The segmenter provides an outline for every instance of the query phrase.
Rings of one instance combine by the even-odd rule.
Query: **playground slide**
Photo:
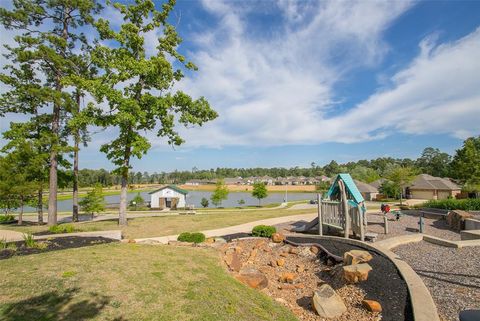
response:
[[[311,221],[301,226],[293,228],[292,229],[293,232],[306,232],[314,228],[318,225],[319,219],[318,221],[318,217],[317,217]]]

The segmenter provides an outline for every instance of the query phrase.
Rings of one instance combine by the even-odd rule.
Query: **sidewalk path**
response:
[[[275,225],[288,222],[295,221],[301,221],[299,220],[309,221],[313,219],[317,216],[317,213],[311,213],[309,214],[295,215],[273,218],[255,221],[239,225],[216,229],[211,230],[201,231],[203,233],[208,237],[219,236],[240,233],[250,233],[253,227],[259,225]],[[140,243],[144,242],[153,241],[165,244],[172,240],[177,240],[178,234],[176,235],[170,235],[166,236],[156,237],[143,238],[135,239],[136,242]]]
[[[24,235],[23,233],[9,230],[2,230],[4,229],[0,230],[0,240],[4,240],[8,242],[20,241],[24,239]]]

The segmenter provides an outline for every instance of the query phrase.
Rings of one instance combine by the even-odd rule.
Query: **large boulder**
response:
[[[464,229],[465,223],[465,219],[475,217],[470,213],[465,211],[459,210],[454,210],[449,213],[447,217],[447,222],[448,224],[452,229],[456,231],[460,231]]]
[[[344,264],[347,265],[351,265],[370,262],[369,261],[373,258],[372,256],[368,251],[360,250],[350,250],[352,251],[345,252],[344,255]]]
[[[312,300],[312,304],[314,308],[318,315],[324,318],[334,318],[339,316],[346,312],[347,310],[346,306],[341,298],[329,284],[323,284],[319,289],[315,291]]]
[[[239,274],[236,277],[238,280],[247,285],[253,288],[257,289],[261,289],[265,288],[268,284],[268,280],[264,274],[255,268],[249,267],[250,268],[245,268],[241,270]]]
[[[365,281],[368,279],[368,275],[371,270],[372,270],[371,266],[367,263],[363,263],[359,264],[349,265],[343,266],[343,278],[349,283],[357,283],[361,281]]]

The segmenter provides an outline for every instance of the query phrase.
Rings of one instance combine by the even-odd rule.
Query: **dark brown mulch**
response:
[[[387,258],[375,251],[367,249],[374,257],[369,263],[373,269],[369,276],[368,280],[357,284],[362,289],[366,292],[368,298],[380,302],[383,308],[382,315],[382,320],[395,321],[406,321],[414,320],[407,285],[400,275],[394,264]],[[344,253],[353,249],[365,250],[363,248],[349,244],[331,240],[324,240],[300,237],[289,237],[286,239],[299,243],[316,243],[320,244],[330,252],[336,255],[343,256]],[[330,276],[326,274],[321,276],[327,280]]]
[[[67,237],[62,237],[56,238],[49,240],[38,240],[37,243],[46,243],[47,245],[44,249],[35,248],[31,248],[25,247],[25,243],[22,241],[14,242],[17,248],[16,250],[6,249],[0,250],[0,259],[7,259],[13,256],[20,256],[29,255],[53,251],[90,246],[101,244],[109,243],[118,241],[112,239],[100,237],[90,237],[71,236]]]

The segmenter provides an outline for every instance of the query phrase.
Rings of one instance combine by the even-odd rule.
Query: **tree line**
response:
[[[200,125],[218,116],[203,97],[195,99],[174,87],[188,72],[194,72],[198,68],[177,51],[182,40],[175,29],[176,22],[172,16],[176,0],[168,0],[156,6],[154,0],[136,0],[126,5],[118,2],[89,0],[17,0],[12,2],[12,9],[0,8],[0,22],[5,29],[15,31],[14,44],[6,46],[7,64],[0,76],[0,80],[8,90],[0,96],[0,118],[18,114],[23,121],[11,122],[10,127],[3,135],[7,143],[1,148],[0,201],[16,203],[22,208],[24,203],[36,199],[39,223],[43,223],[43,195],[48,189],[48,225],[57,224],[57,195],[59,187],[71,185],[73,189],[73,220],[78,221],[78,190],[80,183],[80,152],[82,147],[89,143],[92,130],[110,130],[112,140],[99,147],[115,167],[115,173],[121,186],[119,224],[126,225],[127,190],[132,158],[140,158],[148,152],[151,146],[145,134],[154,131],[160,137],[165,137],[170,145],[180,145],[184,141],[175,127],[180,126]],[[107,6],[118,12],[122,19],[118,26],[103,18]],[[153,51],[145,49],[151,47],[146,38],[151,31],[159,35]]]
[[[408,168],[414,174],[424,173],[439,177],[448,177],[457,179],[462,183],[472,186],[478,185],[480,174],[479,164],[478,160],[480,156],[480,137],[473,137],[466,140],[461,148],[452,156],[435,148],[427,147],[417,159],[383,157],[370,160],[362,160],[340,164],[333,160],[324,166],[319,166],[313,161],[310,167],[304,168],[299,167],[285,168],[221,168],[201,170],[194,168],[190,171],[157,172],[151,173],[145,171],[141,172],[130,171],[128,178],[128,184],[181,184],[193,179],[198,179],[214,181],[230,177],[254,177],[269,176],[273,178],[295,176],[316,177],[324,175],[330,177],[342,172],[350,173],[356,179],[368,183],[370,183],[380,178],[390,177],[395,168]],[[98,183],[104,186],[120,185],[121,177],[114,171],[108,171],[104,169],[93,170],[89,169],[81,169],[78,180],[81,187],[91,187]],[[64,176],[72,176],[67,171]]]

